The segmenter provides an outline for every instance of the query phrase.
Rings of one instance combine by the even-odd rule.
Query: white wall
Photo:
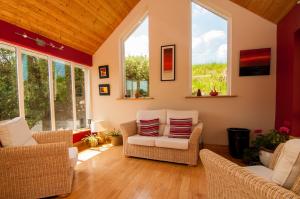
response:
[[[198,109],[200,118],[204,123],[204,142],[211,144],[227,144],[226,127],[244,127],[252,129],[258,128],[269,129],[274,127],[275,110],[276,46],[276,25],[236,5],[228,0],[198,0],[202,3],[230,17],[232,21],[232,37],[231,48],[232,52],[231,83],[232,94],[239,96],[235,98],[213,98],[184,99],[190,92],[190,74],[191,56],[190,52],[191,42],[191,0],[142,0],[138,4],[98,50],[93,57],[94,66],[91,72],[91,86],[93,119],[97,120],[102,119],[108,122],[109,126],[118,128],[119,124],[134,119],[138,109],[156,109],[160,108],[179,109]],[[116,100],[121,96],[122,90],[121,41],[124,36],[130,32],[141,18],[148,11],[149,16],[150,74],[150,96],[156,98],[152,100],[139,100],[135,101],[125,100]],[[245,77],[239,77],[238,73],[239,65],[239,51],[243,49],[251,49],[272,47],[272,58],[271,75],[267,76]],[[160,46],[167,44],[176,44],[176,81],[170,82],[160,82]],[[98,96],[98,83],[111,83],[111,96]],[[110,78],[100,80],[98,76],[98,65],[110,65]]]

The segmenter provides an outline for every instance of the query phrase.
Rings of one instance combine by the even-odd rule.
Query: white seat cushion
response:
[[[273,182],[274,182],[288,189],[290,189],[293,185],[295,181],[300,174],[300,139],[291,139],[286,142],[283,147],[282,151],[276,164],[274,170],[274,174],[272,178]]]
[[[133,136],[129,136],[127,141],[128,141],[129,144],[132,144],[146,146],[155,146],[155,140],[157,137],[148,136],[134,135]]]
[[[166,136],[160,136],[162,137],[157,137],[155,140],[155,146],[157,147],[170,148],[177,149],[181,149],[185,150],[189,148],[188,147],[189,139],[175,138],[170,138]]]
[[[259,165],[254,165],[256,166],[250,166],[244,167],[248,170],[257,176],[259,176],[265,178],[266,180],[271,182],[272,181],[273,171],[273,170],[263,166]]]
[[[69,158],[71,163],[71,167],[75,167],[78,159],[78,151],[77,147],[70,147],[68,150],[69,154]]]
[[[13,119],[6,122],[1,123],[0,126],[0,139],[3,146],[4,147],[22,146],[27,145],[25,146],[32,145],[36,145],[37,143],[32,137],[32,135],[28,126],[27,123],[23,117],[18,117]]]
[[[194,110],[188,111],[170,110],[167,110],[167,124],[170,124],[170,118],[175,119],[181,119],[192,118],[192,122],[193,124],[194,125],[198,123],[198,111]]]

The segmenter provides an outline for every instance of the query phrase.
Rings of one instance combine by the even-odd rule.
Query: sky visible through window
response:
[[[221,17],[211,12],[206,9],[195,3],[192,3],[192,65],[197,64],[212,63],[216,62],[217,63],[227,63],[227,21]]]
[[[124,43],[125,53],[125,57],[130,56],[140,56],[140,55],[148,57],[149,55],[149,48],[148,29],[148,17],[146,17],[139,25],[130,35]]]

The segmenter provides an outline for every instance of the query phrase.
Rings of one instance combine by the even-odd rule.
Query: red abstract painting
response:
[[[240,76],[248,76],[265,75],[269,75],[270,73],[271,52],[271,48],[263,48],[263,49],[243,50],[240,51],[240,70],[239,72]]]
[[[165,72],[169,72],[167,71],[171,72],[173,69],[173,48],[167,48],[165,49],[164,50],[164,56],[163,61],[164,61],[163,65],[163,69]]]

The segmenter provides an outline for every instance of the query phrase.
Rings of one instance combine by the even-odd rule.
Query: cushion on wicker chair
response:
[[[36,145],[37,143],[32,137],[32,135],[26,121],[23,117],[17,117],[13,119],[0,124],[0,139],[3,146],[3,147],[24,146],[32,145]]]
[[[146,146],[155,146],[155,139],[158,137],[149,136],[133,135],[134,136],[129,136],[128,139],[128,143],[131,144]]]
[[[189,141],[189,139],[175,138],[171,138],[167,136],[160,136],[162,137],[157,137],[155,140],[155,146],[158,147],[168,148],[179,149],[185,150],[188,149]]]
[[[244,167],[252,173],[256,175],[257,176],[258,176],[262,177],[271,182],[272,181],[273,171],[273,170],[268,168],[264,166],[258,165],[254,165],[256,166],[250,166]]]
[[[293,185],[297,178],[300,174],[300,139],[291,139],[285,143],[274,170],[274,174],[272,178],[273,181],[278,184],[288,189],[290,189]]]
[[[73,167],[73,169],[76,165],[78,158],[78,151],[77,147],[70,147],[68,150],[69,154],[69,158],[71,163],[71,167]]]

